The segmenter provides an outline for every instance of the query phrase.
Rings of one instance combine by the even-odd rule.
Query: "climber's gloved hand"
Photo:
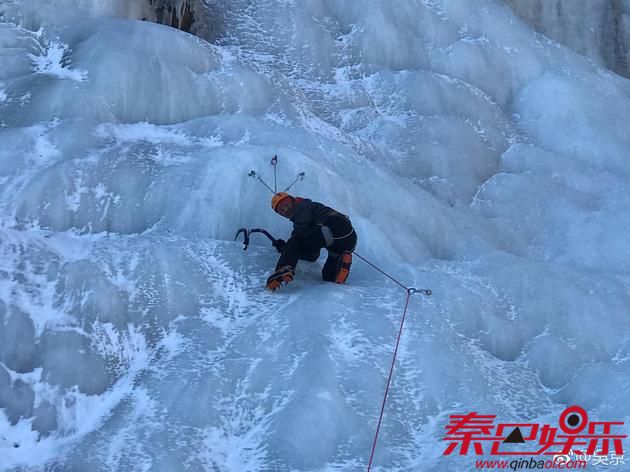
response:
[[[280,253],[282,253],[283,250],[286,245],[286,241],[285,241],[282,239],[276,239],[272,244],[275,249]]]

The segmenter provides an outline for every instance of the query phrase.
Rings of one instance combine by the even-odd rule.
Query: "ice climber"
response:
[[[276,290],[283,283],[287,283],[293,280],[295,273],[295,268],[299,259],[314,262],[318,259],[322,248],[327,248],[328,256],[322,270],[322,276],[324,280],[343,284],[348,277],[352,260],[352,252],[356,247],[357,235],[348,217],[327,206],[306,198],[294,197],[285,192],[279,192],[272,197],[271,206],[274,211],[293,222],[293,230],[288,240],[277,239],[273,246],[281,253],[276,266],[276,270],[267,280],[267,289]]]

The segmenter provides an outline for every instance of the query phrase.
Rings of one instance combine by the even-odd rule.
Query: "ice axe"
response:
[[[247,250],[249,243],[249,237],[251,233],[256,233],[256,232],[264,234],[272,243],[272,244],[276,242],[276,240],[269,232],[264,229],[258,228],[250,229],[244,228],[240,228],[237,232],[234,239],[236,241],[242,232],[244,236],[243,245],[244,245],[243,250]]]

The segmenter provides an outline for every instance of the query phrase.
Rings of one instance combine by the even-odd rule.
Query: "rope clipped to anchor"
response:
[[[382,402],[378,421],[369,460],[368,464],[367,471],[370,472],[372,465],[382,422],[387,399],[390,388],[400,342],[411,295],[418,293],[428,296],[432,295],[431,289],[419,289],[406,286],[384,271],[354,251],[355,255],[379,272],[391,280],[405,290],[406,294],[406,298],[394,351],[384,394]]]
[[[269,163],[273,166],[274,176],[274,187],[273,189],[258,175],[256,171],[252,170],[248,173],[248,176],[255,178],[265,186],[274,195],[278,193],[277,178],[277,174],[278,156],[274,155]],[[298,173],[294,181],[285,189],[282,191],[286,192],[297,182],[303,180],[305,176],[305,172],[302,171]]]

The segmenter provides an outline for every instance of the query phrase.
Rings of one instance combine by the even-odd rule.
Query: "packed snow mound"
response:
[[[273,295],[262,288],[278,257],[264,238],[254,239],[247,253],[231,240],[239,227],[263,227],[286,239],[291,225],[269,209],[270,192],[247,174],[253,170],[273,185],[270,158],[277,153],[279,189],[289,185],[300,171],[307,176],[291,190],[349,214],[360,238],[357,251],[410,286],[433,289],[433,297],[413,296],[375,462],[384,470],[464,470],[472,464],[441,455],[447,416],[476,410],[508,421],[555,422],[566,405],[579,404],[601,420],[630,420],[628,375],[630,354],[628,216],[630,83],[532,32],[503,5],[493,2],[431,1],[371,2],[274,2],[218,2],[225,32],[214,44],[162,25],[109,17],[119,3],[59,2],[33,10],[33,3],[0,2],[0,60],[0,469],[54,467],[83,470],[359,470],[365,468],[406,293],[356,258],[346,287],[321,282],[321,263],[299,263],[295,282]]]

